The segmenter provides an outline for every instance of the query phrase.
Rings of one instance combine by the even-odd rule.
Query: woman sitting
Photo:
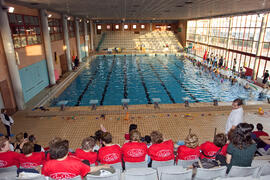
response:
[[[82,160],[86,161],[86,164],[91,165],[97,165],[97,153],[92,151],[94,150],[93,149],[96,143],[95,144],[95,139],[91,137],[86,137],[88,138],[83,139],[81,146],[81,148],[80,148],[75,151],[76,158],[77,157]]]
[[[0,168],[4,168],[12,166],[16,166],[19,167],[19,160],[20,154],[16,152],[10,151],[9,146],[9,141],[3,136],[1,137],[0,138]]]
[[[228,145],[226,159],[228,170],[227,168],[227,173],[229,172],[232,166],[236,166],[247,167],[251,166],[252,161],[255,153],[257,149],[256,144],[252,142],[251,133],[252,129],[250,125],[246,123],[241,123],[236,126],[232,133],[234,133],[233,134],[230,140],[230,144]]]
[[[139,131],[137,130],[132,130],[130,133],[130,142],[125,143],[122,148],[121,151],[122,149],[123,158],[124,162],[135,163],[141,162],[145,162],[146,158],[147,150],[147,145],[144,143],[140,142],[141,135]]]
[[[26,144],[27,140],[27,139],[24,138],[24,134],[21,132],[18,134],[17,134],[15,138],[16,138],[16,140],[14,146],[15,150],[13,151],[20,153],[22,153],[22,148],[25,142]]]
[[[177,160],[194,160],[199,158],[200,154],[200,149],[198,141],[198,139],[197,135],[193,134],[189,134],[186,138],[185,141],[185,145],[179,146],[177,152]]]

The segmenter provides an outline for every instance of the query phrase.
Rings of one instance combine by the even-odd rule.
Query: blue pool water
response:
[[[125,56],[99,56],[88,65],[85,68],[82,72],[66,89],[59,97],[54,100],[51,106],[58,106],[57,103],[62,100],[68,100],[67,106],[89,106],[91,100],[98,100],[98,105],[121,105],[121,99],[127,98],[130,99],[129,104],[152,104],[152,98],[160,98],[162,104],[183,103],[187,97],[190,102],[212,102],[216,97],[220,101],[231,101],[239,97],[249,100],[258,100],[258,92],[244,89],[241,85],[237,84],[233,85],[227,80],[221,83],[221,78],[213,76],[212,74],[201,69],[194,65],[188,60],[180,60],[179,57],[173,55],[163,56]]]

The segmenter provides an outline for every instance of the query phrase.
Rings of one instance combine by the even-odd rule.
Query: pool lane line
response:
[[[124,96],[123,94],[125,100],[126,99],[128,98],[127,87],[127,64],[126,55],[124,58],[124,66],[123,70],[124,74]]]
[[[82,99],[87,90],[93,81],[95,76],[96,76],[97,73],[99,69],[97,68],[93,74],[85,87],[83,91],[77,100],[77,104],[76,102],[75,106],[79,106]]]
[[[112,64],[110,68],[110,70],[107,76],[106,83],[104,87],[104,90],[102,94],[102,98],[100,102],[100,105],[103,105],[104,99],[109,85],[110,79],[114,65],[115,65],[115,61],[116,57],[114,56]]]
[[[147,101],[148,101],[148,104],[152,104],[150,97],[149,92],[145,83],[143,73],[142,73],[140,65],[137,59],[136,58],[137,70],[140,76],[141,82],[144,88],[145,93]]]
[[[191,93],[190,94],[187,88],[183,86],[185,85],[184,84],[168,69],[169,68],[165,66],[163,62],[160,61],[160,59],[157,59],[161,65],[162,65],[164,69],[166,69],[169,73],[178,83],[186,92],[195,102],[200,102],[196,99],[195,95],[194,97]]]
[[[161,79],[159,75],[154,68],[152,64],[148,62],[149,65],[156,76],[160,82],[162,87],[163,87],[166,92],[168,96],[174,105],[176,103],[170,92],[168,90],[165,84],[164,83]]]

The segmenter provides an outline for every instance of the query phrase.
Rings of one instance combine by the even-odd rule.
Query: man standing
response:
[[[234,129],[239,123],[243,123],[243,118],[244,114],[242,106],[243,104],[242,100],[239,98],[238,98],[234,100],[232,104],[232,110],[228,118],[226,125],[226,133],[227,135],[230,130],[230,129]]]
[[[11,125],[13,125],[14,121],[8,114],[7,116],[7,112],[6,109],[1,109],[1,112],[0,117],[2,122],[6,128],[7,132],[7,136],[10,137],[11,135]]]
[[[262,83],[264,84],[264,88],[266,88],[269,76],[268,70],[267,69],[263,76],[263,80]]]

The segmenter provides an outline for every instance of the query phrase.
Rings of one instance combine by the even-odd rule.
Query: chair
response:
[[[152,164],[152,168],[156,169],[158,167],[169,166],[173,166],[174,164],[174,160],[164,161],[154,161],[153,159]]]
[[[75,177],[68,180],[82,180],[81,176],[77,176]],[[49,180],[56,180],[54,179],[49,177]]]
[[[129,162],[125,162],[125,169],[128,170],[126,169],[140,168],[147,168],[148,167],[147,162],[143,161],[145,162],[139,162],[133,163]]]
[[[255,177],[258,174],[259,166],[251,167],[244,167],[232,166],[232,167],[227,177],[244,177],[251,176]]]
[[[86,176],[86,180],[98,180],[96,179],[103,180],[120,180],[120,175],[121,173],[119,169],[116,169],[116,172],[112,174],[101,176],[97,176],[89,174]]]
[[[134,169],[130,169],[125,171],[127,172],[124,172],[123,177],[124,175],[124,180],[155,180],[159,179],[157,177],[157,171],[155,169],[149,168],[136,168]]]
[[[270,176],[270,164],[268,160],[267,164],[262,165],[259,171],[258,176]]]
[[[179,180],[177,179],[190,180],[192,177],[192,170],[185,170],[183,167],[179,166],[167,166],[163,167],[158,167],[158,174],[159,180]]]
[[[269,180],[270,179],[270,175],[266,175],[268,176],[262,176],[258,179],[261,180]]]
[[[11,167],[1,168],[0,169],[0,180],[15,180],[17,175],[17,167],[15,166],[9,166]]]
[[[188,166],[192,166],[193,163],[199,161],[199,159],[195,159],[193,160],[178,160],[177,166],[181,166],[185,168],[190,167]]]
[[[119,163],[111,164],[109,165],[112,167],[116,169],[122,170],[123,168],[122,167],[122,163],[120,161]]]
[[[46,180],[46,177],[40,174],[34,173],[27,173],[21,172],[23,173],[20,173],[19,177],[16,178],[16,180],[22,179],[23,180],[23,179],[26,180]]]
[[[197,167],[197,171],[195,175],[194,180],[211,180],[217,178],[222,178],[226,176],[226,173],[227,167],[225,166],[221,167],[215,168],[210,169],[198,168]]]

